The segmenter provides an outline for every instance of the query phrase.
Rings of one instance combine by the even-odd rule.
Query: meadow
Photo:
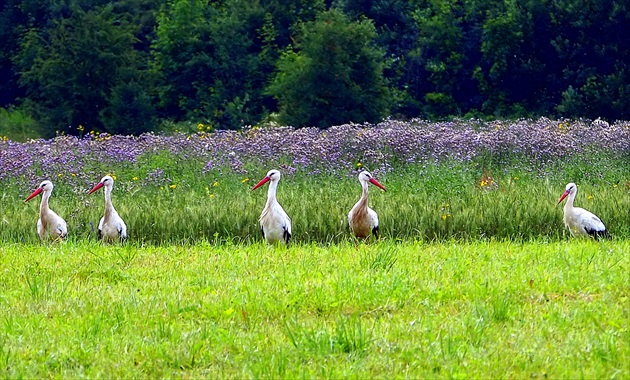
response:
[[[200,123],[195,133],[130,137],[91,134],[21,142],[0,139],[0,306],[5,311],[0,329],[0,367],[5,377],[243,377],[250,378],[307,377],[495,377],[630,378],[630,300],[630,123],[596,126],[587,122],[540,119],[505,122],[454,121],[441,123],[385,121],[375,126],[345,125],[326,130],[253,127],[240,132],[210,132]],[[283,171],[277,197],[293,221],[293,244],[288,248],[262,245],[257,219],[266,200],[266,188],[249,191],[272,167]],[[576,203],[600,216],[613,236],[608,241],[572,240],[562,225],[562,206],[556,204],[568,181],[579,185]],[[350,237],[346,214],[361,195],[356,173],[367,168],[388,190],[370,189],[370,205],[380,214],[381,239],[358,244]],[[85,194],[106,173],[116,178],[112,201],[128,226],[129,238],[124,244],[104,246],[96,240],[95,229],[103,209],[102,194]],[[62,243],[40,243],[35,229],[39,199],[22,202],[44,178],[56,183],[50,206],[68,221],[69,239]]]
[[[627,378],[630,353],[628,322],[629,259],[630,243],[626,241],[493,242],[449,242],[435,243],[382,241],[376,244],[296,244],[288,249],[260,244],[198,244],[190,246],[105,246],[92,242],[45,245],[2,244],[0,251],[2,325],[0,329],[0,362],[4,378],[140,377],[319,378],[463,378]]]

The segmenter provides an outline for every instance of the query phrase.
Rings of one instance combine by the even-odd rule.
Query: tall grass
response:
[[[578,163],[559,169],[557,174],[544,177],[521,169],[494,170],[473,163],[466,165],[445,162],[429,166],[410,166],[378,176],[379,180],[388,188],[387,193],[370,186],[370,206],[379,213],[381,236],[390,239],[443,240],[448,239],[503,239],[524,240],[538,238],[557,240],[566,235],[562,222],[562,205],[555,205],[567,182],[576,181],[580,190],[575,204],[590,210],[602,218],[614,237],[630,238],[630,177],[621,165],[606,167],[597,178],[574,175]],[[260,168],[258,177],[249,178],[242,174],[211,172],[203,176],[184,163],[161,163],[169,171],[163,176],[169,178],[152,184],[145,181],[148,170],[145,164],[135,171],[118,171],[113,197],[114,205],[127,224],[131,241],[150,243],[181,243],[231,238],[246,241],[259,240],[260,234],[257,220],[266,200],[266,188],[251,192],[252,185],[266,174],[267,168]],[[350,236],[347,224],[347,213],[360,196],[360,185],[354,177],[339,177],[298,174],[283,176],[278,189],[278,199],[293,221],[294,240],[298,242],[323,242],[342,241]],[[55,211],[67,220],[71,239],[83,239],[95,236],[95,229],[103,211],[102,192],[87,196],[88,184],[84,189],[67,187],[61,178],[57,183],[50,204]],[[7,185],[1,194],[0,239],[11,242],[33,242],[37,240],[35,225],[38,214],[37,198],[26,205],[22,201],[32,189],[17,188]]]

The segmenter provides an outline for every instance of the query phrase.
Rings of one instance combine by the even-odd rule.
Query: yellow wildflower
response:
[[[219,183],[216,181],[215,181],[212,186],[215,187],[219,186]]]
[[[59,177],[61,178],[63,175],[62,173],[59,173],[58,176]]]
[[[361,161],[360,163],[359,161],[356,165],[357,167],[361,167],[362,165]]]
[[[588,195],[587,199],[590,200],[594,199],[593,198],[593,196],[592,195]]]
[[[198,131],[199,130],[203,130],[204,129],[204,125],[201,123],[200,122],[197,126]]]
[[[137,181],[139,178],[137,177],[133,177],[133,181]]]
[[[442,217],[443,220],[446,220],[448,216],[445,214],[443,214]]]
[[[245,183],[249,181],[249,178],[246,178],[244,179],[240,182]]]
[[[178,186],[176,184],[172,184],[168,187],[171,189],[174,189]]]

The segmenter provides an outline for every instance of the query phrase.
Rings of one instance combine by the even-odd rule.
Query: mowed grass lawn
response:
[[[628,328],[630,297],[630,242],[626,240],[600,242],[569,240],[553,242],[382,242],[370,244],[294,245],[288,249],[257,244],[202,244],[191,246],[108,246],[84,241],[61,244],[0,245],[0,370],[3,377],[18,378],[124,377],[337,378],[449,377],[484,378],[630,378],[630,333]]]

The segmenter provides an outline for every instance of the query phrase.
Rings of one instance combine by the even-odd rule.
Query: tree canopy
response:
[[[376,0],[257,0],[246,2],[235,0],[59,0],[52,2],[6,0],[0,8],[0,107],[27,113],[35,119],[44,137],[58,132],[79,133],[79,129],[123,133],[139,133],[155,129],[163,121],[203,123],[219,129],[235,129],[274,120],[295,126],[327,126],[350,122],[374,122],[385,117],[441,119],[457,116],[486,118],[549,117],[624,119],[630,118],[630,81],[627,63],[630,59],[630,4],[620,0],[583,1],[579,0]]]

